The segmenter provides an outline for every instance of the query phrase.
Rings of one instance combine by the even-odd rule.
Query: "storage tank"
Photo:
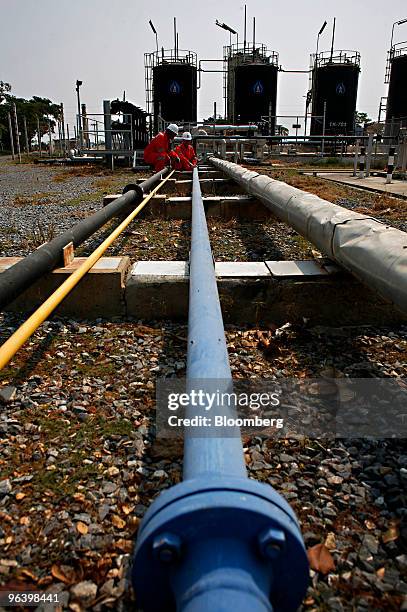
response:
[[[166,122],[197,122],[197,57],[195,53],[176,49],[146,54],[146,84],[147,106],[149,110],[154,116],[156,128],[160,118]]]
[[[225,92],[227,111],[227,118],[230,123],[239,124],[252,122],[257,123],[271,116],[271,126],[270,133],[274,135],[275,123],[277,90],[278,56],[276,52],[269,52],[264,45],[253,45],[248,42],[246,46],[236,45],[225,47],[224,55],[226,76],[225,87]]]
[[[386,82],[389,83],[386,114],[386,124],[394,124],[398,128],[407,126],[407,44],[404,42],[393,46],[389,52],[386,73]]]
[[[353,135],[355,130],[355,120],[358,84],[360,69],[360,54],[356,51],[343,51],[325,52],[311,56],[311,81],[312,103],[311,135],[322,135],[324,130],[324,108],[325,110],[325,135]]]

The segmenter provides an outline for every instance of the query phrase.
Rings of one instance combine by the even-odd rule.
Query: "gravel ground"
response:
[[[56,319],[44,324],[0,374],[0,489],[0,584],[22,589],[37,589],[59,592],[63,610],[134,610],[134,596],[126,578],[139,521],[158,492],[180,481],[182,450],[177,444],[155,440],[155,379],[185,375],[186,327],[168,322],[118,320],[90,322]],[[250,476],[273,485],[297,511],[307,548],[324,552],[325,563],[311,569],[311,584],[302,609],[308,611],[334,611],[407,610],[407,530],[406,519],[407,445],[403,440],[278,440],[258,436],[245,440],[245,456]],[[407,378],[407,328],[311,328],[289,327],[277,335],[276,330],[227,327],[227,338],[233,377],[297,377],[335,376]],[[0,216],[8,222],[0,222],[0,254],[24,254],[32,249],[38,235],[22,244],[27,221],[45,209],[43,222],[56,224],[58,233],[100,204],[103,191],[113,192],[119,183],[128,182],[128,176],[69,176],[61,169],[10,166],[0,158]],[[209,221],[209,230],[216,260],[255,260],[312,257],[311,245],[277,221],[251,223]],[[188,254],[189,223],[145,219],[137,221],[109,253],[128,254],[134,259],[185,259]],[[22,320],[13,315],[0,316],[0,344]],[[95,246],[109,230],[105,228],[83,247],[83,253]],[[335,192],[333,200],[357,201],[354,194]],[[11,227],[11,217],[18,227],[16,240],[3,230]],[[389,216],[399,215],[397,206]]]
[[[0,376],[0,386],[16,393],[0,410],[0,432],[3,438],[0,453],[0,579],[3,584],[59,592],[65,609],[79,610],[131,609],[134,597],[126,577],[138,524],[148,506],[160,491],[180,481],[182,450],[174,443],[158,443],[154,438],[155,381],[158,376],[183,376],[185,372],[186,327],[168,322],[116,321],[79,322],[61,319],[44,324]],[[302,610],[398,610],[407,608],[407,533],[406,516],[407,446],[403,441],[333,440],[278,441],[258,436],[245,440],[245,455],[250,476],[273,485],[296,510],[308,549],[321,544],[330,563],[311,572],[311,584]],[[407,377],[407,328],[394,329],[290,328],[280,335],[264,329],[227,327],[227,338],[233,377],[319,376],[329,368],[338,376]],[[19,322],[12,315],[2,318],[0,340],[4,340]],[[262,340],[271,335],[272,348]]]
[[[313,246],[285,224],[275,219],[271,219],[265,222],[244,222],[233,220],[226,222],[219,219],[208,219],[209,234],[214,257],[218,261],[255,261],[301,259],[312,259]],[[129,227],[107,252],[107,256],[120,255],[128,255],[132,261],[145,260],[187,260],[189,256],[191,226],[189,221],[175,220],[139,219],[135,224]],[[89,254],[93,248],[103,240],[104,232],[89,242],[86,248],[80,250],[81,254]]]
[[[113,192],[118,186],[122,187],[135,176],[126,171],[119,171],[113,175],[103,169],[47,167],[34,164],[12,164],[9,158],[0,156],[0,256],[25,256],[40,245],[66,230],[86,216],[90,215],[101,207],[104,194]]]

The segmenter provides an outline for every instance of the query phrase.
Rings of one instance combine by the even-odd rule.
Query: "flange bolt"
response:
[[[284,548],[286,540],[285,534],[282,530],[271,528],[264,530],[259,536],[258,541],[260,551],[263,556],[271,560],[274,560],[278,558]]]
[[[179,560],[181,553],[181,545],[182,547],[181,539],[177,535],[170,533],[163,533],[155,538],[153,542],[153,555],[163,563],[169,564]]]

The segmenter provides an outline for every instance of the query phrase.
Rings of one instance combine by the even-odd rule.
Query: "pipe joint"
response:
[[[147,511],[140,527],[134,559],[132,579],[142,609],[146,612],[203,611],[209,609],[230,610],[231,583],[235,584],[239,575],[246,577],[233,598],[233,610],[241,610],[237,600],[252,602],[249,609],[259,612],[284,610],[288,612],[297,610],[308,586],[308,562],[298,523],[291,507],[272,487],[246,478],[221,478],[208,473],[205,477],[187,480],[162,493]],[[202,602],[212,600],[215,592],[218,604],[215,608],[206,608]],[[212,580],[216,575],[216,589]],[[205,594],[205,584],[209,590]]]

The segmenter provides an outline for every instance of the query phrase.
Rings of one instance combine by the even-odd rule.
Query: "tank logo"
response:
[[[169,87],[169,93],[177,95],[180,94],[181,90],[180,84],[176,81],[174,80],[170,82]]]
[[[346,91],[346,89],[344,83],[338,83],[338,84],[336,88],[336,93],[339,95],[344,95]]]
[[[259,95],[263,94],[264,90],[264,87],[261,81],[259,79],[253,86],[253,93],[257,95]]]

